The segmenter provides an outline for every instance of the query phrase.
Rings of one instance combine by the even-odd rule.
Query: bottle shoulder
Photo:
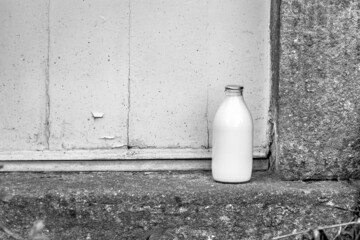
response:
[[[250,112],[248,108],[243,100],[238,98],[226,98],[221,104],[218,109],[215,115],[214,120],[214,125],[227,125],[232,126],[241,124],[242,125],[252,125],[252,117]]]

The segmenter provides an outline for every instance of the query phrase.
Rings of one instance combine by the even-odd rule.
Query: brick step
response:
[[[243,184],[225,184],[214,182],[211,177],[211,173],[207,171],[193,171],[189,172],[112,172],[90,173],[1,173],[0,178],[2,179],[1,188],[8,190],[13,196],[9,202],[0,203],[0,221],[15,233],[25,237],[34,220],[41,219],[45,220],[45,232],[52,240],[65,240],[77,239],[81,240],[144,239],[151,233],[159,235],[150,239],[270,239],[274,236],[324,225],[328,225],[352,220],[352,212],[336,209],[333,205],[348,209],[354,208],[359,197],[356,188],[346,181],[288,182],[281,181],[277,176],[266,172],[255,172],[251,182]],[[4,233],[0,231],[0,239],[11,239]]]

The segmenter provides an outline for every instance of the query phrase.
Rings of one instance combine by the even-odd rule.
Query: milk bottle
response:
[[[218,109],[213,122],[212,175],[215,181],[233,183],[246,182],[250,180],[252,172],[252,164],[253,160],[252,156],[253,140],[253,124],[251,115],[246,105],[242,95],[243,87],[238,85],[227,85],[225,88],[226,97]]]

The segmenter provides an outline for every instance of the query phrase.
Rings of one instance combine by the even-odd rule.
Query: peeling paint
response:
[[[51,127],[51,145],[50,150],[63,150],[62,144],[72,149],[110,149],[126,144],[126,115],[127,103],[126,105],[127,93],[128,49],[123,47],[127,45],[129,40],[128,31],[128,0],[120,1],[110,1],[105,4],[98,1],[85,1],[89,5],[84,5],[84,1],[56,0],[51,2],[49,27],[51,31],[49,71],[51,79],[50,89],[51,101],[50,117]],[[61,120],[65,120],[69,123],[66,127],[66,132],[61,132]],[[111,137],[116,134],[115,139],[103,139],[100,137]]]
[[[104,113],[100,112],[92,112],[92,115],[94,119],[101,118],[105,117],[104,116]]]
[[[100,137],[100,139],[109,140],[113,140],[117,137],[113,136],[102,136],[104,137]]]

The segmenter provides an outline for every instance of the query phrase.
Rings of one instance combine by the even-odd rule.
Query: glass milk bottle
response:
[[[234,183],[246,182],[250,180],[252,172],[252,165],[253,161],[252,157],[253,139],[253,124],[251,115],[246,105],[242,95],[243,87],[238,85],[227,85],[225,88],[226,97],[218,109],[213,122],[212,171],[212,175],[215,181]]]

